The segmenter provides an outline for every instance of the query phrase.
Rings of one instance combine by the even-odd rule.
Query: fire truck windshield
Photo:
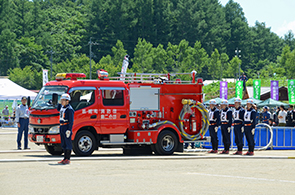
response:
[[[66,86],[44,86],[40,91],[33,103],[32,108],[37,109],[52,109],[54,108],[52,104],[52,94],[56,93],[58,96],[58,100],[60,100],[60,96],[68,90],[68,87]]]

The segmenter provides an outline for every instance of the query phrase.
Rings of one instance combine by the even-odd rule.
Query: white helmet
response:
[[[217,104],[215,99],[211,99],[209,102],[209,104],[217,105],[215,104]]]
[[[241,103],[243,101],[239,98],[235,98],[234,102],[237,103],[235,102]]]
[[[223,105],[228,105],[228,101],[224,99],[223,99],[220,104]]]
[[[71,99],[70,95],[65,93],[64,95],[63,93],[60,99],[64,99],[70,101],[71,101]]]
[[[255,102],[251,99],[249,99],[248,98],[247,103],[249,103],[253,105],[254,103]]]

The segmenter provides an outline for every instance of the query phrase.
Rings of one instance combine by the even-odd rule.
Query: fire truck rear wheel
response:
[[[60,155],[64,152],[63,151],[60,145],[50,145],[50,147],[47,143],[45,146],[46,151],[52,155]]]
[[[157,142],[152,148],[153,148],[155,153],[159,155],[172,155],[177,148],[178,144],[178,140],[176,136],[172,131],[168,130],[164,130],[159,134]]]
[[[84,130],[81,131],[76,134],[73,145],[73,149],[76,155],[81,156],[87,156],[91,155],[96,147],[96,140],[94,136],[91,132]]]

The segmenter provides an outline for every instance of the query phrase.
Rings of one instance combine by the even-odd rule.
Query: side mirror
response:
[[[58,94],[54,93],[52,95],[52,102],[53,106],[57,105],[58,101]]]
[[[31,103],[30,96],[28,96],[27,100],[27,104],[29,108]]]

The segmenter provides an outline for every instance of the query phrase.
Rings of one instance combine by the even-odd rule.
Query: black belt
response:
[[[239,123],[234,123],[234,125],[241,125],[243,123],[241,122]]]
[[[30,117],[21,117],[18,119],[28,119]]]

